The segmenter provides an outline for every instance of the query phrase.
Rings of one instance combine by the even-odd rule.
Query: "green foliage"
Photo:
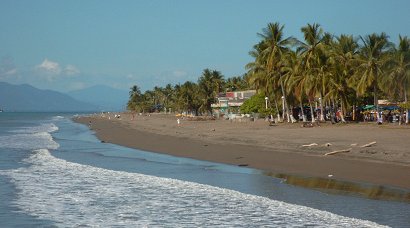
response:
[[[211,104],[216,103],[218,94],[222,92],[254,89],[263,94],[256,95],[244,103],[240,109],[242,113],[258,113],[262,116],[270,114],[275,115],[278,108],[282,109],[282,101],[286,108],[314,102],[321,98],[324,104],[340,103],[345,111],[353,105],[359,106],[375,102],[379,97],[396,101],[408,100],[410,84],[410,38],[400,36],[398,46],[391,43],[388,36],[384,33],[356,37],[349,35],[334,36],[324,31],[319,24],[308,24],[300,29],[304,39],[300,41],[292,37],[285,37],[284,26],[278,23],[269,23],[258,35],[261,39],[248,54],[255,59],[244,67],[249,71],[242,76],[230,77],[226,81],[220,71],[205,69],[198,79],[197,83],[188,81],[184,83],[173,86],[169,84],[165,87],[155,87],[142,93],[137,85],[131,87],[129,100],[127,106],[128,110],[143,112],[153,112],[172,109],[179,112],[208,113],[212,112]],[[267,110],[265,107],[265,95],[270,97]],[[406,103],[400,107],[408,109],[410,105]]]
[[[127,103],[127,109],[131,111],[138,111],[138,106],[141,101],[142,96],[141,93],[140,88],[136,85],[135,85],[130,88],[129,96],[130,98],[128,102]]]
[[[227,79],[224,86],[226,92],[230,92],[237,91],[245,90],[249,88],[248,82],[246,80],[245,75],[243,76],[236,76]]]
[[[216,99],[218,95],[223,89],[223,88],[225,81],[223,75],[218,71],[214,70],[212,71],[208,69],[204,69],[203,73],[199,79],[198,80],[199,91],[201,96],[202,104],[201,106],[203,111],[207,112],[212,113],[212,111],[211,104],[216,102],[217,100]]]
[[[402,108],[402,109],[406,109],[409,110],[410,108],[410,102],[406,102],[408,103],[403,103],[398,106]]]
[[[266,97],[262,94],[256,94],[249,99],[244,102],[240,108],[241,113],[248,114],[259,113],[261,118],[271,114],[276,116],[276,112],[268,105],[268,109],[266,109],[265,98]]]

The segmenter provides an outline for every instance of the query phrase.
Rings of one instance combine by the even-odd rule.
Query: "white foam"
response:
[[[40,218],[51,220],[68,227],[79,226],[100,226],[107,227],[119,225],[130,226],[209,227],[247,227],[252,226],[261,227],[308,226],[331,227],[380,227],[375,223],[357,219],[349,218],[302,206],[294,205],[262,197],[245,194],[235,191],[190,182],[111,170],[73,163],[53,157],[48,150],[41,149],[25,160],[30,166],[13,170],[4,171],[0,170],[0,174],[7,175],[13,180],[18,191],[18,196],[15,205],[27,213]]]
[[[46,123],[37,126],[29,127],[22,127],[18,129],[10,131],[9,133],[14,133],[11,135],[6,135],[0,136],[0,147],[4,148],[21,149],[35,150],[36,149],[58,149],[59,147],[58,143],[54,141],[50,133],[57,131],[59,128],[52,123]]]
[[[64,117],[62,116],[54,116],[53,119],[64,119]]]
[[[30,150],[37,149],[57,149],[59,148],[59,144],[53,140],[52,136],[47,132],[37,132],[39,133],[25,134],[16,134],[12,135],[0,136],[0,147],[4,148],[19,149],[26,149]]]
[[[28,127],[22,127],[18,129],[10,131],[13,133],[33,133],[46,132],[51,133],[56,131],[59,129],[55,124],[51,123],[45,123],[38,126]]]

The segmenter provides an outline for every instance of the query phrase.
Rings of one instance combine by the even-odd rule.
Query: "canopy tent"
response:
[[[361,108],[364,110],[370,110],[375,109],[375,105],[366,105]]]
[[[385,106],[380,108],[384,110],[389,110],[390,111],[399,109],[399,107],[397,106]]]

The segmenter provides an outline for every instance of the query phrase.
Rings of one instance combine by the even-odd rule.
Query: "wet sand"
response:
[[[338,180],[396,187],[410,190],[410,126],[384,125],[379,126],[374,123],[348,124],[333,125],[329,124],[323,124],[313,127],[301,127],[300,123],[291,124],[283,123],[270,126],[265,120],[258,120],[254,122],[242,120],[218,120],[196,121],[180,118],[180,125],[177,124],[177,117],[173,115],[156,114],[136,116],[133,121],[131,114],[121,114],[121,118],[114,118],[114,114],[75,118],[76,122],[87,124],[91,121],[91,129],[95,131],[98,138],[104,142],[117,144],[132,148],[184,157],[249,167],[263,170],[272,174],[288,174],[303,177],[329,178]],[[349,150],[350,152],[324,156],[326,152]],[[370,143],[370,147],[361,147]]]

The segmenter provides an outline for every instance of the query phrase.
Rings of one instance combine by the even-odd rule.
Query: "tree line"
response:
[[[217,98],[220,92],[243,90],[249,88],[248,80],[246,80],[246,76],[237,76],[229,78],[225,80],[221,72],[215,70],[205,69],[197,82],[186,81],[186,83],[173,85],[169,84],[164,87],[154,87],[153,90],[148,90],[142,93],[137,85],[132,86],[129,93],[129,100],[126,107],[130,110],[140,112],[151,112],[168,111],[192,113],[196,115],[205,114],[211,114],[212,112],[211,104],[217,102]]]
[[[310,113],[314,114],[313,104],[319,102],[320,112],[316,119],[324,120],[324,107],[332,107],[339,110],[342,117],[355,107],[360,107],[367,104],[374,104],[375,110],[379,110],[377,101],[382,98],[395,102],[401,102],[402,109],[409,109],[408,93],[410,92],[410,39],[406,36],[400,36],[397,44],[390,41],[386,33],[375,33],[368,35],[356,37],[352,35],[342,34],[337,36],[324,31],[319,24],[308,24],[300,29],[304,39],[299,40],[291,36],[284,37],[284,25],[277,23],[270,23],[257,35],[261,38],[249,53],[253,60],[245,66],[246,74],[225,80],[220,72],[206,69],[199,78],[197,83],[187,82],[173,86],[168,85],[164,88],[157,87],[142,94],[133,87],[130,93],[129,109],[138,109],[148,111],[159,104],[165,107],[171,107],[175,111],[192,111],[196,113],[211,112],[210,104],[216,101],[217,94],[228,90],[243,89],[257,89],[259,97],[268,97],[271,109],[279,114],[282,109],[282,118],[292,119],[292,112],[297,106],[306,122],[306,114],[303,107],[310,107]]]

